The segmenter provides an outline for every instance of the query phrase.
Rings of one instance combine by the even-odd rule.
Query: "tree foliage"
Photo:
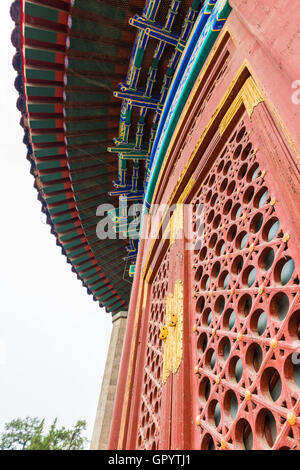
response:
[[[82,450],[88,441],[82,434],[86,429],[86,421],[78,421],[73,428],[67,429],[64,427],[59,428],[57,425],[57,419],[54,420],[49,429],[45,432],[45,420],[43,419],[26,417],[25,419],[15,419],[5,424],[3,433],[0,438],[0,450]]]

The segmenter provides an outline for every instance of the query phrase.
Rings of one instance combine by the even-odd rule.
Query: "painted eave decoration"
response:
[[[196,72],[204,62],[230,10],[227,0],[169,0],[126,0],[15,0],[11,7],[11,15],[15,25],[11,39],[16,49],[13,65],[18,74],[15,83],[19,95],[17,106],[20,111],[27,153],[39,198],[51,229],[74,271],[96,301],[113,315],[128,308],[134,268],[138,249],[138,240],[98,239],[96,229],[99,218],[95,215],[99,204],[112,204],[117,208],[121,197],[126,197],[128,201],[144,203],[145,209],[149,207],[162,162],[163,150],[167,147],[182,105],[190,92]],[[117,209],[110,214],[117,223],[117,233],[121,230],[122,216]],[[188,66],[191,73],[187,75],[184,71]],[[173,104],[179,102],[178,107],[174,110]]]

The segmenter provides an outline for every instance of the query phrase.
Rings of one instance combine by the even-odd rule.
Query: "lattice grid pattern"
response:
[[[295,263],[289,249],[289,236],[284,232],[276,211],[277,203],[266,182],[262,164],[263,148],[255,151],[245,116],[237,126],[226,146],[216,160],[200,190],[193,200],[193,223],[195,250],[193,254],[195,324],[196,352],[195,376],[198,391],[197,424],[200,428],[199,449],[300,449],[300,422],[298,417],[300,408],[300,341],[299,268]]]
[[[164,325],[166,310],[166,300],[168,291],[169,253],[169,249],[165,255],[155,277],[152,285],[150,315],[148,323],[147,344],[141,402],[142,402],[139,421],[137,449],[143,450],[158,449],[159,443],[160,413],[161,407],[162,379],[163,353],[163,341],[159,338],[160,332],[160,327]]]

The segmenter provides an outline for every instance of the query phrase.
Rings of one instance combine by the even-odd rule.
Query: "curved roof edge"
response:
[[[13,59],[13,66],[18,74],[15,82],[15,86],[19,94],[17,102],[17,107],[22,115],[20,124],[24,129],[24,137],[23,141],[27,148],[27,158],[31,165],[30,171],[34,178],[34,186],[38,192],[38,198],[42,205],[42,212],[47,216],[47,222],[51,228],[51,233],[55,235],[56,239],[56,244],[61,247],[62,252],[66,257],[68,263],[72,265],[72,270],[77,276],[87,290],[89,295],[93,295],[95,301],[99,301],[93,291],[93,284],[89,285],[89,280],[94,280],[96,274],[104,289],[101,296],[105,299],[99,302],[100,306],[113,315],[128,308],[127,303],[118,295],[117,291],[102,271],[93,257],[94,256],[82,229],[80,218],[78,217],[75,229],[79,236],[83,237],[86,244],[86,250],[89,256],[94,273],[86,279],[80,270],[75,268],[72,262],[65,246],[69,240],[59,236],[56,225],[53,221],[48,209],[39,175],[34,157],[34,152],[31,135],[31,131],[28,120],[29,117],[27,109],[27,97],[25,88],[26,80],[25,76],[24,31],[24,8],[25,0],[15,0],[11,6],[10,12],[12,20],[15,22],[15,28],[12,33],[11,38],[13,46],[16,48],[16,53]],[[59,4],[58,8],[63,8],[65,15],[62,15],[64,19],[64,28],[68,31],[70,20],[70,13],[74,4],[74,0],[62,0],[53,2],[53,8]],[[73,210],[78,211],[75,202]],[[65,175],[70,178],[71,183],[70,175]],[[72,183],[69,188],[72,189]]]

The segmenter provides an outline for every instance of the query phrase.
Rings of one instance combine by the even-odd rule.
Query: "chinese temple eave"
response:
[[[128,308],[130,284],[123,279],[124,265],[116,260],[116,250],[120,259],[126,256],[125,246],[116,240],[99,241],[96,236],[96,208],[102,202],[112,203],[108,194],[111,189],[111,182],[118,169],[118,162],[105,150],[118,131],[120,103],[114,99],[112,91],[126,74],[131,51],[129,44],[133,43],[135,33],[127,27],[129,15],[144,5],[144,1],[132,2],[131,9],[113,8],[104,2],[76,1],[76,8],[72,0],[16,0],[11,7],[11,15],[16,25],[12,35],[12,41],[17,51],[13,61],[14,67],[18,73],[15,83],[19,95],[17,106],[22,114],[21,124],[24,129],[24,142],[28,148],[27,157],[31,164],[31,172],[35,179],[34,185],[38,191],[38,196],[52,232],[72,268],[89,292],[100,305],[113,314]]]

